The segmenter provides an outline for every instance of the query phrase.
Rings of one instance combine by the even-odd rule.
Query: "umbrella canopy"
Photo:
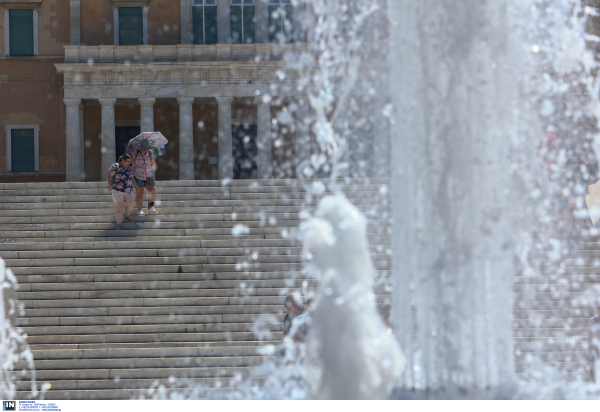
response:
[[[154,157],[157,158],[165,153],[168,141],[160,132],[143,132],[129,141],[126,151],[126,153],[134,156],[143,141],[147,141],[150,145],[150,150],[152,150]]]

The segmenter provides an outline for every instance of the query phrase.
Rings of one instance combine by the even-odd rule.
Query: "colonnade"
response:
[[[84,181],[83,105],[81,99],[67,98],[63,100],[66,106],[66,181]],[[179,111],[179,180],[194,180],[193,104],[194,97],[178,97]],[[218,107],[218,179],[233,178],[232,108],[233,97],[215,97]],[[268,179],[273,177],[272,157],[271,107],[269,102],[259,96],[254,99],[257,106],[257,179]],[[300,178],[307,177],[305,171],[310,162],[311,154],[309,119],[309,104],[306,96],[296,96],[294,99],[297,107],[295,112],[296,130],[295,148],[296,176]],[[116,98],[98,98],[101,108],[101,170],[105,172],[116,159],[115,136],[115,110]],[[389,150],[389,141],[387,133],[387,122],[381,115],[381,120],[377,121],[374,145],[373,176],[387,176],[389,166],[387,161]],[[137,98],[140,108],[140,131],[154,131],[154,117],[153,110],[156,99],[152,97]],[[379,113],[383,112],[383,104],[374,109]]]

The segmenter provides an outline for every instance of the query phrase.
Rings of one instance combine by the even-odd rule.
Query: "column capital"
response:
[[[67,98],[63,99],[64,104],[69,107],[75,106],[79,106],[82,102],[82,100],[81,99],[73,98]]]
[[[194,97],[189,97],[183,96],[185,97],[177,97],[177,100],[179,104],[192,104],[194,101]]]
[[[138,98],[138,101],[140,105],[152,105],[154,104],[156,99],[152,97],[147,97],[143,98]]]
[[[260,95],[262,96],[256,96],[254,99],[255,104],[260,105],[269,105],[270,107],[270,98],[268,102],[265,102],[264,96]]]
[[[215,97],[216,100],[219,105],[228,105],[232,104],[233,100],[233,97],[224,97],[218,96],[220,97]]]
[[[98,98],[99,101],[102,106],[114,106],[116,103],[116,98]]]

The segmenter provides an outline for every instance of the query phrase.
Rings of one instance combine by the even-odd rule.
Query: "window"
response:
[[[39,125],[6,125],[6,142],[7,164],[7,171],[15,173],[34,172],[39,171],[39,154],[38,150],[39,134]]]
[[[231,44],[251,44],[255,42],[255,11],[254,0],[231,0],[231,8],[230,12],[231,26]]]
[[[193,44],[217,44],[217,13],[216,0],[194,0],[192,9],[193,21]]]
[[[110,0],[113,5],[113,16],[114,46],[141,45],[148,45],[148,20],[149,0]]]
[[[293,7],[291,4],[291,0],[271,0],[268,8],[269,16],[268,22],[269,26],[269,43],[293,43]]]
[[[143,36],[143,7],[118,7],[119,31],[119,45],[144,45]]]
[[[5,56],[37,56],[38,54],[38,7],[30,8],[25,8],[32,3],[25,3],[15,2],[3,5],[4,17],[4,38]]]

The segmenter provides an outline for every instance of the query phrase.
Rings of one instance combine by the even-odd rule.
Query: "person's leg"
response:
[[[129,218],[133,210],[134,202],[134,198],[133,196],[129,196],[125,198],[126,206],[125,216],[128,218]]]
[[[115,216],[117,225],[121,225],[122,224],[123,216],[123,201],[119,201],[121,202],[115,202],[116,209]]]
[[[147,182],[146,184],[146,188],[148,192],[148,199],[149,207],[151,207],[150,204],[154,205],[155,200],[156,196],[156,186],[150,186]]]
[[[137,210],[140,211],[142,210],[143,206],[143,202],[144,188],[143,186],[139,186],[136,192],[136,202]]]

